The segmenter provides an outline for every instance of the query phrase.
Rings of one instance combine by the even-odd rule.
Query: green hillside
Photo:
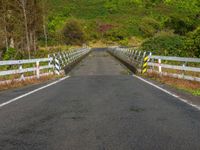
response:
[[[68,21],[73,20],[80,24],[84,31],[87,40],[97,40],[114,41],[124,45],[132,45],[137,44],[137,41],[144,41],[142,49],[148,49],[163,54],[163,52],[155,49],[156,47],[164,49],[166,55],[177,55],[175,54],[184,55],[189,54],[185,48],[189,42],[185,42],[186,37],[193,36],[197,31],[196,31],[200,23],[200,1],[198,0],[189,1],[185,0],[77,0],[79,1],[71,0],[51,0],[51,6],[52,10],[49,16],[49,21],[48,25],[50,34],[53,35],[60,32],[63,27]],[[157,42],[166,40],[167,45]],[[153,40],[153,44],[161,44],[159,45],[149,45]],[[194,55],[199,55],[197,51]],[[170,48],[167,46],[172,45]]]
[[[156,54],[197,57],[200,57],[200,0],[194,0],[190,1],[186,0],[53,0],[27,1],[26,5],[27,13],[26,15],[28,19],[25,21],[22,8],[15,1],[7,0],[7,3],[3,2],[0,6],[2,15],[0,17],[1,22],[0,25],[0,55],[8,59],[18,56],[22,57],[27,55],[27,46],[29,49],[29,55],[37,55],[38,47],[65,45],[80,45],[97,41],[101,41],[108,44],[116,44],[130,46],[138,46],[143,50],[150,50]],[[27,24],[27,29],[26,31],[25,24]],[[12,53],[12,57],[10,57],[10,53]],[[16,51],[17,55],[14,54]]]

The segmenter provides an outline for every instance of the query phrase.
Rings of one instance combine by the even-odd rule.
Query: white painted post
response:
[[[161,59],[158,59],[159,69],[159,73],[162,73],[162,68],[161,63]]]
[[[185,70],[183,70],[182,74],[183,80],[185,75]],[[183,65],[184,69],[185,68],[187,63],[186,61]]]
[[[22,72],[21,75],[20,80],[23,81],[25,80],[24,74]],[[19,72],[21,72],[23,68],[22,64],[20,64],[19,67]]]
[[[152,53],[153,52],[149,52],[149,60],[148,58],[147,63],[151,62],[149,61],[153,62],[155,60],[151,59]],[[151,65],[150,70],[152,74],[154,68],[153,68]]]
[[[36,64],[36,76],[38,80],[40,77],[40,70],[39,61],[37,61]]]

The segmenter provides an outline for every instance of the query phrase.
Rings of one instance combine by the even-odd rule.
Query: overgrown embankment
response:
[[[200,43],[199,39],[200,35],[200,6],[199,0],[187,1],[189,0],[104,0],[81,0],[77,1],[71,0],[52,0],[30,1],[26,1],[25,5],[16,1],[9,0],[0,2],[0,9],[2,14],[0,17],[0,55],[1,59],[16,59],[42,56],[52,50],[47,47],[62,45],[79,45],[93,43],[100,41],[109,45],[117,43],[121,45],[138,46],[143,50],[151,50],[154,54],[181,56],[194,57],[200,57]],[[40,47],[45,47],[46,51],[40,50]]]
[[[146,77],[159,82],[170,86],[180,90],[182,90],[196,96],[200,96],[200,83],[198,82],[185,80],[183,79],[179,79],[166,76],[160,76],[159,74],[153,73],[148,73],[144,76]]]
[[[52,36],[52,40],[56,40],[55,33],[60,34],[65,41],[67,36],[68,44],[92,41],[98,41],[100,40],[109,45],[117,43],[121,45],[138,46],[143,50],[150,50],[155,54],[179,56],[196,57],[200,56],[199,44],[200,30],[199,26],[200,22],[199,16],[200,10],[199,1],[197,0],[192,1],[182,0],[143,0],[113,0],[109,1],[105,0],[83,0],[78,2],[70,0],[68,1],[62,0],[64,1],[57,1],[57,7],[53,7],[54,11],[53,15],[50,15],[49,26],[50,33]],[[71,29],[72,30],[63,36],[63,32],[67,30]],[[75,38],[69,40],[70,35]],[[78,36],[74,36],[74,32],[78,34]],[[55,5],[55,0],[51,2]]]

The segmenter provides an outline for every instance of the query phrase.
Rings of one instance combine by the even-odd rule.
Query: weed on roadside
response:
[[[200,83],[198,82],[186,80],[174,78],[166,76],[160,76],[159,74],[155,73],[148,73],[144,76],[146,77],[157,81],[161,83],[166,84],[175,88],[191,93],[191,94],[196,96],[200,96]]]

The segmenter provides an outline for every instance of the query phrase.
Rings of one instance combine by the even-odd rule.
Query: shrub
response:
[[[157,55],[174,56],[186,56],[187,54],[184,50],[184,42],[185,38],[178,35],[177,35],[170,33],[164,32],[160,32],[162,33],[158,34],[155,36],[146,40],[142,43],[141,48],[143,50],[150,51]]]
[[[108,31],[104,33],[103,38],[108,41],[111,41],[117,43],[121,45],[128,45],[129,40],[128,39],[128,35],[126,31],[127,30],[125,30],[122,28],[115,28],[113,29]]]
[[[187,40],[186,38],[185,50],[193,56],[195,57],[199,57],[200,59],[200,28],[199,26],[196,30],[189,34]]]
[[[6,50],[5,53],[3,55],[3,60],[8,60],[15,59],[16,55],[16,49],[12,48],[8,48],[7,52]]]
[[[124,46],[128,46],[129,43],[129,39],[127,38],[125,38],[117,43],[121,44],[120,45]]]
[[[65,44],[72,45],[80,45],[86,42],[85,34],[80,23],[78,21],[74,20],[69,20],[64,27],[63,32],[63,36]]]
[[[106,2],[104,6],[108,11],[109,13],[113,14],[117,12],[118,11],[118,7],[116,3],[112,1],[106,1]]]
[[[166,27],[174,30],[174,33],[182,35],[184,35],[190,31],[193,31],[194,30],[196,25],[195,26],[195,22],[188,18],[186,18],[178,16],[173,16],[169,17],[164,23],[165,28]]]
[[[127,36],[126,32],[123,30],[119,28],[115,28],[117,29],[114,29],[104,34],[104,37],[109,40],[119,42],[117,41],[121,41],[124,40]]]
[[[152,18],[151,18],[146,17],[142,19],[140,25],[139,23],[139,27],[140,31],[145,35],[143,36],[150,37],[154,35],[154,34],[161,30],[161,28],[160,23]]]

